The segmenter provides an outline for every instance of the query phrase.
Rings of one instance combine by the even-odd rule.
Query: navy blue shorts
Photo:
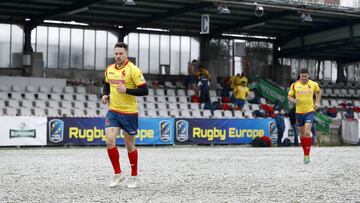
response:
[[[110,127],[119,127],[125,130],[128,134],[133,136],[137,135],[138,125],[138,115],[136,114],[122,114],[114,112],[108,111],[106,115],[105,126],[105,128]]]
[[[245,104],[245,100],[241,99],[235,99],[235,104],[242,108],[243,108],[244,104]]]
[[[304,126],[306,122],[307,123],[313,123],[314,119],[314,112],[308,112],[310,113],[302,114],[298,114],[297,112],[296,117],[297,126]]]

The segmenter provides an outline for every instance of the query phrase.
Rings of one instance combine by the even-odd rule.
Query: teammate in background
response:
[[[237,84],[237,85],[234,90],[235,103],[236,107],[240,110],[242,110],[244,106],[246,101],[249,97],[250,93],[249,89],[246,84],[246,81],[241,81],[241,84]]]
[[[119,134],[121,128],[124,130],[124,141],[126,146],[131,167],[131,178],[128,187],[133,188],[137,186],[137,176],[138,154],[137,148],[135,146],[135,135],[137,134],[138,124],[138,112],[136,98],[135,96],[144,96],[148,94],[148,89],[141,70],[131,62],[128,59],[128,45],[122,42],[117,42],[114,48],[115,59],[116,63],[107,67],[105,71],[105,82],[103,88],[103,95],[101,101],[104,104],[109,103],[109,110],[106,115],[105,128],[107,151],[115,173],[114,180],[110,183],[109,187],[116,187],[125,178],[121,172],[119,154],[116,144],[116,139]]]
[[[234,83],[235,81],[235,86],[239,84],[242,84],[242,82],[245,82],[247,86],[248,85],[248,81],[247,77],[246,77],[244,72],[242,72],[241,75],[239,74],[236,75],[235,79]]]
[[[205,104],[210,103],[210,97],[209,93],[210,83],[207,77],[202,75],[202,73],[200,73],[197,86],[197,91],[199,92],[200,90],[200,103],[204,103]]]
[[[295,103],[296,111],[296,117],[297,125],[299,130],[301,143],[304,153],[304,163],[306,164],[310,163],[310,150],[312,143],[312,135],[311,131],[312,125],[314,121],[314,111],[320,106],[321,94],[319,85],[315,82],[309,79],[309,73],[307,69],[300,69],[300,79],[297,81],[291,84],[290,89],[288,93],[288,100]],[[313,99],[315,93],[315,104]]]

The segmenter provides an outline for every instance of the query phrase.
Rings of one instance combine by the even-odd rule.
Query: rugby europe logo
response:
[[[62,141],[63,141],[64,129],[64,122],[62,120],[58,119],[53,119],[49,121],[49,141],[50,141],[54,143],[58,143]]]

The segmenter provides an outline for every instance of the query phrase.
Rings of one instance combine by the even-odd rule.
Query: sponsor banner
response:
[[[326,134],[329,134],[330,132],[330,125],[332,121],[333,120],[325,115],[315,112],[315,116],[314,118],[317,123],[316,126],[316,130],[320,131]]]
[[[285,138],[289,138],[292,144],[293,142],[294,144],[295,134],[294,129],[292,128],[290,120],[288,117],[284,117],[285,129],[285,130],[283,134],[282,142],[283,142]],[[275,143],[277,143],[276,141]]]
[[[0,118],[0,146],[37,146],[46,145],[46,117],[36,117],[14,116],[5,116]]]
[[[273,119],[177,119],[175,123],[175,143],[178,144],[251,144],[254,138],[260,136],[267,136],[277,138],[277,133],[276,124]]]
[[[288,110],[288,106],[287,93],[286,91],[271,83],[265,80],[260,79],[256,86],[263,97],[267,98],[268,99],[274,103],[279,100],[285,110]]]
[[[48,134],[47,138],[49,146],[50,145],[105,145],[106,141],[105,130],[104,131],[105,118],[56,118],[48,117]],[[163,145],[174,144],[174,118],[139,118],[139,128],[138,133],[136,136],[136,145]],[[124,145],[124,132],[122,129],[117,138],[117,144]]]
[[[360,144],[360,128],[359,121],[357,120],[342,120],[342,124],[341,128],[342,132],[342,139],[345,144]]]

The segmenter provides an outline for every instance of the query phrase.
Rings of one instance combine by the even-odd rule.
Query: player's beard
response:
[[[124,64],[125,60],[122,61],[119,57],[116,61],[116,65],[119,67],[120,67]]]
[[[301,83],[303,84],[307,84],[309,80],[310,79],[300,79]]]

